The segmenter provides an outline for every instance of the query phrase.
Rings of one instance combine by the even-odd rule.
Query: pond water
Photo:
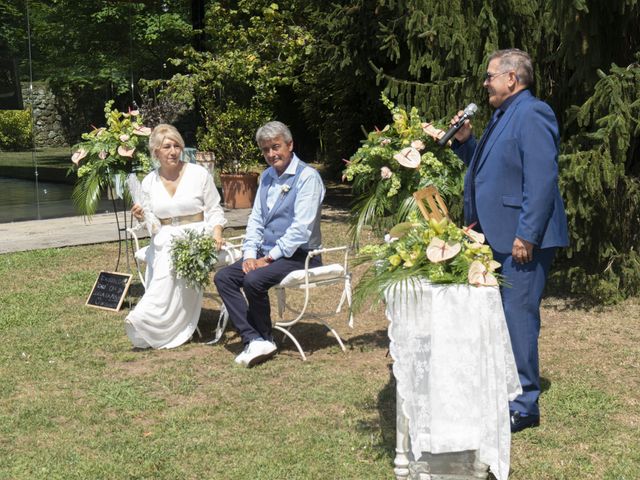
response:
[[[54,218],[80,215],[75,209],[71,199],[73,185],[45,182],[40,182],[37,189],[35,181],[3,177],[0,178],[0,223],[29,220]],[[110,201],[102,200],[97,212],[102,213],[112,211],[113,207]]]

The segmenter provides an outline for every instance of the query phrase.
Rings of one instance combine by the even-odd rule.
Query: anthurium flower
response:
[[[475,242],[482,244],[485,242],[485,238],[484,234],[477,232],[470,227],[466,227],[462,229],[463,233],[469,237],[469,238]]]
[[[117,150],[117,151],[120,156],[132,158],[135,150],[135,148],[129,148],[125,146],[119,146]]]
[[[427,258],[434,263],[438,263],[455,257],[461,251],[461,244],[458,242],[445,241],[438,237],[434,237],[431,241],[427,248]]]
[[[411,142],[411,147],[412,147],[418,150],[422,150],[425,148],[425,144],[420,140],[415,140]]]
[[[387,144],[391,143],[391,139],[387,138],[383,138],[380,143],[382,146],[389,145]]]
[[[107,158],[108,154],[109,153],[104,150],[101,150],[98,155],[99,158],[103,160]]]
[[[470,266],[468,276],[468,280],[471,285],[482,286],[497,286],[498,284],[496,277],[492,274],[482,262],[478,261],[473,261]]]
[[[134,128],[133,132],[135,135],[144,136],[148,136],[151,134],[151,130],[149,127],[139,126]]]
[[[393,176],[393,172],[388,168],[389,167],[383,166],[380,171],[381,171],[381,178],[384,179],[389,179]]]
[[[130,139],[130,135],[126,134],[121,134],[119,137],[120,141],[125,142],[129,140]]]
[[[394,155],[394,159],[403,166],[414,169],[418,168],[421,162],[421,157],[419,151],[413,147],[407,147],[402,150],[398,153]]]
[[[83,150],[82,148],[73,153],[73,154],[71,158],[72,162],[77,165],[78,165],[81,160],[86,157],[86,156],[88,152],[84,149]]]
[[[423,130],[423,132],[431,137],[436,141],[440,139],[445,133],[444,131],[435,127],[430,123],[422,123],[421,126]]]

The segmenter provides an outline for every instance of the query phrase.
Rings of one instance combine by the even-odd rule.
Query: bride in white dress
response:
[[[189,228],[212,233],[219,251],[223,244],[222,229],[226,222],[220,202],[220,196],[208,171],[199,165],[182,162],[184,141],[178,131],[171,125],[160,124],[152,132],[149,139],[150,153],[161,165],[142,180],[142,205],[136,203],[132,208],[132,213],[140,221],[144,221],[152,233],[151,242],[146,254],[146,291],[136,307],[130,312],[125,321],[126,332],[134,347],[143,348],[174,348],[188,341],[196,329],[200,315],[203,293],[201,289],[187,286],[185,280],[176,278],[171,268],[170,252],[172,238]]]

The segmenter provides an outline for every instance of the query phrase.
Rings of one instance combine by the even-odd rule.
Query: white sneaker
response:
[[[249,344],[247,345],[246,345],[241,353],[235,357],[234,361],[238,364],[246,367],[247,365],[247,356],[249,348]]]
[[[246,355],[241,360],[246,363],[241,363],[249,368],[265,361],[272,357],[277,352],[277,348],[274,342],[262,339],[255,339],[250,342],[246,351]]]

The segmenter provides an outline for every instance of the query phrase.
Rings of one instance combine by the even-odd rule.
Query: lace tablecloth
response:
[[[504,480],[508,477],[510,456],[510,425],[508,405],[521,391],[498,288],[461,285],[432,285],[425,282],[410,282],[386,291],[386,314],[389,320],[390,351],[394,361],[393,369],[404,415],[408,419],[411,450],[415,459],[420,458],[421,452],[440,453],[474,450],[479,461],[489,466],[497,480]]]

